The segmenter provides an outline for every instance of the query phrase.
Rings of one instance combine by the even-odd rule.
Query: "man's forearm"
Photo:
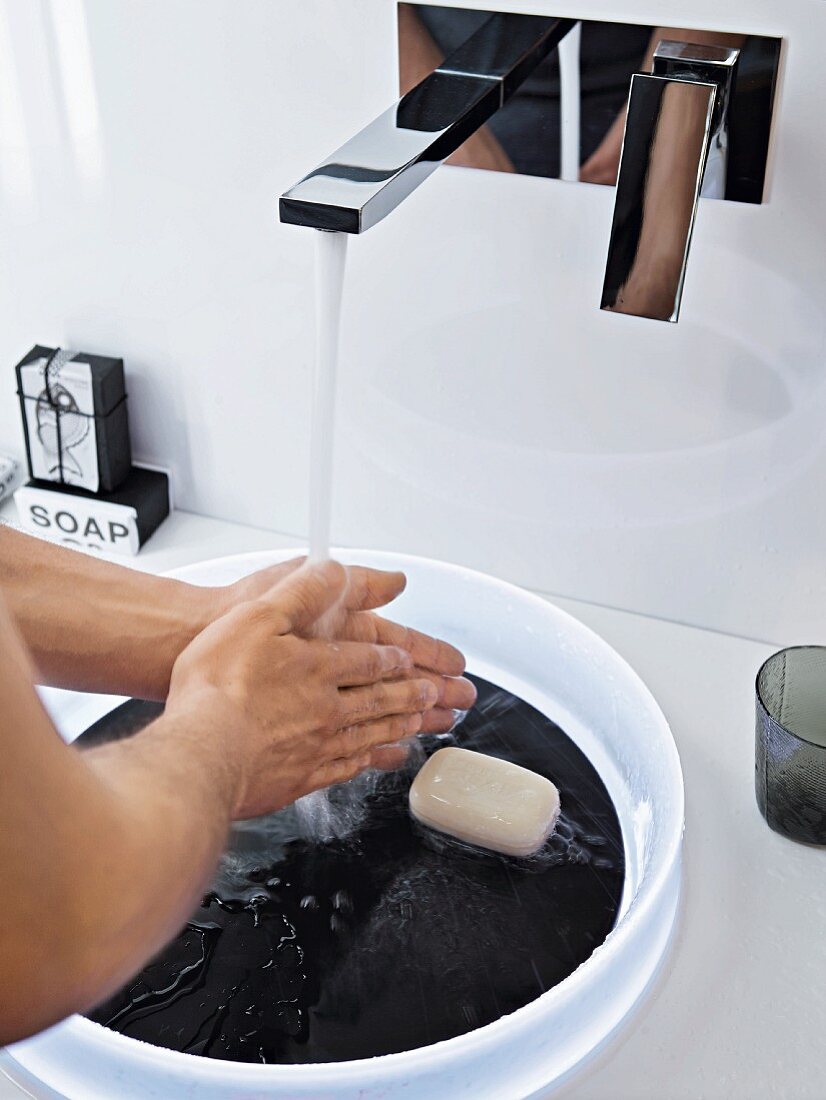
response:
[[[64,945],[65,974],[77,1003],[68,1010],[86,1009],[113,993],[180,929],[204,893],[226,843],[231,808],[235,799],[235,772],[224,742],[192,723],[164,716],[137,736],[79,754],[94,776],[110,832],[87,868],[81,852],[87,885],[82,893],[75,884],[77,943]]]
[[[166,716],[133,739],[83,753],[62,743],[31,687],[31,667],[0,600],[0,692],[4,702],[0,718],[0,864],[4,893],[4,915],[0,946],[0,1045],[26,1036],[109,995],[167,941],[186,920],[208,880],[225,841],[237,779],[218,719],[210,730]]]
[[[202,759],[211,746],[190,737],[181,738],[162,717],[155,726],[132,739],[85,754],[67,749],[75,757],[62,772],[62,798],[24,834],[20,822],[6,824],[9,831],[15,829],[32,882],[15,874],[15,903],[6,906],[0,964],[5,996],[0,1012],[0,1042],[10,1042],[43,1029],[72,1012],[86,1011],[113,993],[170,940],[188,918],[206,888],[226,840],[231,800],[226,787],[210,779],[219,769],[216,762]]]
[[[165,698],[172,666],[181,649],[215,616],[215,592],[119,566],[37,539],[0,524],[0,588],[35,663],[37,679],[47,685],[157,699]]]

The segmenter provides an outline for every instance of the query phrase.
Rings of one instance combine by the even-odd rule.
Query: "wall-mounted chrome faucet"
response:
[[[432,73],[280,198],[280,221],[321,229],[361,233],[383,219],[512,96],[575,24],[575,20],[513,14],[494,14]]]
[[[654,30],[611,24],[583,24],[583,160],[612,123],[605,109],[605,89],[618,91],[614,112],[620,109],[622,94],[616,72],[624,64],[631,80],[610,243],[601,303],[604,310],[672,321],[678,317],[691,235],[699,196],[762,203],[780,39],[751,35],[720,35],[721,40],[740,42],[740,47],[663,40],[653,53],[652,73],[633,73],[642,60],[639,34],[656,43]],[[382,220],[489,119],[500,142],[507,133],[506,119],[524,98],[537,132],[519,122],[512,130],[522,145],[502,149],[514,164],[532,162],[524,151],[547,148],[549,119],[561,117],[559,85],[554,93],[553,52],[578,21],[543,16],[462,11],[421,6],[423,34],[434,27],[457,32],[445,60],[398,101],[280,197],[280,220],[317,229],[360,233]],[[606,75],[602,86],[594,87],[594,62],[601,62]],[[589,125],[586,110],[589,92],[596,101]],[[629,56],[629,40],[636,41],[641,55]],[[590,70],[587,53],[589,34],[593,53]],[[595,120],[602,120],[603,131],[594,133]],[[468,19],[478,20],[468,38]],[[706,43],[715,36],[703,31]]]

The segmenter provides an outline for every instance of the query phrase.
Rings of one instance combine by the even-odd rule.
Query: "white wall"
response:
[[[602,314],[598,308],[612,205],[608,189],[442,168],[385,223],[351,243],[345,314],[334,534],[341,543],[400,549],[457,560],[546,590],[777,641],[826,638],[826,518],[824,510],[826,395],[826,142],[824,133],[826,5],[822,0],[699,2],[651,1],[630,6],[572,2],[550,5],[556,13],[781,34],[787,39],[767,205],[702,202],[678,326]],[[21,448],[12,367],[32,342],[52,342],[126,357],[136,454],[173,467],[180,507],[297,535],[305,531],[308,387],[312,337],[312,234],[276,223],[276,196],[395,97],[396,63],[394,0],[0,0],[0,363],[0,445]],[[501,8],[546,12],[546,3],[510,1]]]

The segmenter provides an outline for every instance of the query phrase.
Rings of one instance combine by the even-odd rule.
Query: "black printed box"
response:
[[[98,492],[115,490],[127,476],[131,467],[131,453],[126,401],[123,360],[36,345],[16,367],[17,379],[30,478]]]
[[[110,493],[95,494],[76,487],[55,485],[49,481],[32,480],[17,490],[15,500],[21,526],[35,534],[82,549],[134,556],[169,513],[169,481],[166,473],[133,466],[128,476],[117,489]]]

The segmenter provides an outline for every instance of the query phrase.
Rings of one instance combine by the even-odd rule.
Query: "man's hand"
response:
[[[180,653],[207,626],[239,605],[264,596],[300,568],[302,559],[271,566],[226,587],[202,587],[117,565],[34,538],[0,524],[0,575],[4,596],[34,662],[36,681],[53,686],[161,700],[166,698],[173,666]],[[456,679],[464,669],[463,657],[452,647],[378,619],[370,612],[394,599],[405,585],[401,574],[349,568],[347,596],[329,622],[331,639],[405,646],[421,674],[433,680],[439,692],[438,706],[426,715],[426,730],[448,729],[454,709],[467,709],[475,699],[474,688],[466,681]],[[306,636],[319,636],[319,627],[314,625]]]
[[[372,751],[419,732],[425,716],[440,698],[435,676],[416,675],[410,653],[394,644],[341,640],[341,630],[357,612],[347,610],[348,603],[360,608],[370,601],[364,588],[348,590],[348,570],[335,562],[281,571],[274,587],[252,599],[242,601],[202,632],[175,662],[165,714],[174,725],[185,724],[200,737],[215,739],[221,761],[232,764],[234,793],[230,813],[235,818],[252,817],[281,808],[314,789],[349,779],[372,764]],[[249,595],[258,584],[253,582],[237,591]],[[396,575],[386,585],[397,591],[400,582]],[[328,619],[333,640],[325,637],[324,620]],[[457,668],[458,654],[450,661]]]
[[[62,742],[32,689],[33,667],[0,598],[0,756],[0,879],[6,886],[0,952],[0,1045],[19,1039],[105,998],[146,963],[185,921],[209,880],[226,840],[228,821],[276,809],[317,787],[349,778],[420,727],[439,695],[430,677],[416,676],[410,655],[397,645],[313,637],[325,612],[345,628],[369,598],[357,593],[344,598],[349,572],[331,563],[290,571],[266,592],[241,602],[203,629],[175,660],[165,713],[132,738],[81,751]],[[430,662],[457,669],[456,658],[437,650]],[[81,555],[68,555],[67,570],[84,572]],[[105,579],[117,587],[119,571],[106,570]]]
[[[415,670],[409,674],[430,679],[437,690],[437,704],[424,715],[424,732],[434,733],[448,730],[454,722],[454,710],[469,710],[475,704],[476,692],[472,683],[462,677],[465,667],[464,657],[454,646],[375,615],[375,609],[386,606],[404,591],[406,579],[402,572],[390,572],[350,565],[346,570],[346,584],[336,601],[322,617],[297,631],[301,636],[402,647],[410,654]],[[305,562],[302,557],[258,571],[222,589],[212,589],[216,616],[270,592],[296,573]]]

